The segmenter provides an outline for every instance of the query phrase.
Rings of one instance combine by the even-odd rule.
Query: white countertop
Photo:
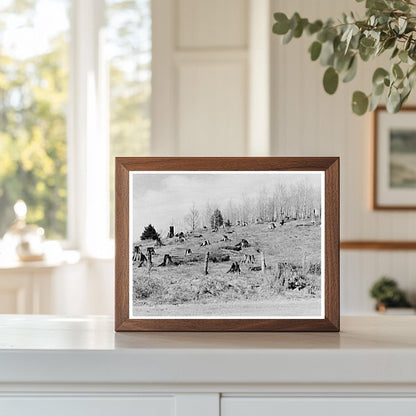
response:
[[[55,316],[36,316],[2,315],[0,319],[0,383],[132,383],[153,384],[266,383],[416,383],[416,316],[392,316],[346,317],[341,319],[341,333],[114,333],[112,319],[105,317],[67,318]]]

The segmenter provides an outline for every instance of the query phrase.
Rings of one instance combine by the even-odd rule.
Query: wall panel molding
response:
[[[270,64],[270,27],[271,23],[270,0],[153,0],[152,13],[153,17],[152,110],[152,142],[151,153],[155,156],[240,156],[251,155],[268,156],[270,144],[270,90],[269,86]]]

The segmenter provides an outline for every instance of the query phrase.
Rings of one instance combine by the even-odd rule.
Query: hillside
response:
[[[155,247],[154,240],[135,242],[145,254],[148,247],[154,247],[155,253],[152,257],[152,267],[145,263],[139,267],[139,261],[133,261],[133,289],[134,315],[261,315],[296,315],[300,316],[320,314],[321,234],[321,226],[303,221],[290,221],[271,230],[268,223],[220,228],[218,232],[199,229],[183,238],[177,237],[162,239],[162,247]],[[204,273],[205,254],[209,252],[208,275]],[[263,252],[266,266],[262,272],[260,252]],[[233,266],[237,262],[241,272],[232,272]],[[238,244],[246,239],[248,246],[239,248]],[[251,263],[244,263],[243,258],[250,259]],[[166,255],[170,255],[168,261],[164,260]],[[226,236],[229,241],[220,241]],[[204,242],[209,242],[209,245],[201,246]]]

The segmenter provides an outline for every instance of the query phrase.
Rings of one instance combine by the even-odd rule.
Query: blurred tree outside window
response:
[[[45,228],[47,238],[63,239],[67,237],[67,199],[67,147],[67,121],[69,106],[70,44],[72,0],[1,0],[0,5],[0,239],[14,218],[13,206],[17,199],[24,199],[28,206],[28,222],[35,223]],[[106,50],[109,85],[109,171],[102,174],[110,176],[109,203],[111,220],[108,225],[110,237],[114,235],[114,156],[143,156],[149,154],[150,132],[151,61],[151,0],[102,0],[106,18]]]
[[[69,0],[2,0],[0,4],[0,238],[14,220],[13,206],[17,199],[24,199],[28,206],[28,221],[44,227],[48,238],[65,238],[67,218],[67,194],[66,183],[67,167],[66,112],[68,97]]]
[[[110,93],[110,182],[110,236],[114,237],[114,156],[145,156],[149,154],[150,140],[151,60],[152,40],[151,23],[151,0],[106,0],[107,36],[107,53],[109,65]]]

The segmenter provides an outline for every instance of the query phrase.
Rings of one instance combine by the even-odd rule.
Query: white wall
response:
[[[307,37],[295,39],[288,45],[282,45],[278,36],[272,36],[272,83],[271,87],[272,107],[272,154],[282,156],[341,156],[341,240],[416,240],[416,212],[402,212],[372,211],[370,207],[371,183],[372,172],[371,167],[371,115],[359,117],[352,114],[350,107],[352,92],[357,89],[370,92],[372,71],[378,63],[359,63],[359,76],[349,84],[342,84],[334,96],[327,95],[322,88],[322,77],[324,70],[318,63],[310,61],[307,50],[312,40]],[[401,252],[341,251],[341,309],[344,314],[366,313],[372,311],[372,302],[368,296],[368,290],[374,280],[385,274],[395,277],[403,288],[416,294],[415,252]],[[281,11],[291,14],[295,11],[311,19],[341,16],[344,11],[361,10],[359,15],[363,16],[363,6],[350,0],[272,0],[272,12]]]
[[[350,0],[153,0],[154,57],[153,62],[153,104],[152,151],[154,155],[213,156],[269,155],[288,156],[337,155],[341,157],[341,236],[343,240],[378,239],[416,239],[416,212],[374,212],[370,210],[371,178],[371,116],[357,117],[350,112],[351,93],[356,89],[369,90],[373,64],[359,64],[359,77],[351,83],[342,85],[332,98],[323,91],[321,79],[325,69],[310,61],[307,52],[311,40],[307,38],[295,39],[288,45],[282,46],[278,37],[271,34],[272,11],[298,12],[312,18],[339,17],[342,12],[363,7]],[[416,295],[416,257],[414,252],[342,251],[341,256],[341,310],[343,314],[362,314],[371,312],[373,303],[368,294],[368,290],[374,280],[386,273],[395,277],[405,289]],[[97,260],[89,263],[79,297],[87,304],[60,305],[74,313],[113,314],[113,262]]]
[[[229,155],[242,156],[247,152],[248,100],[248,59],[249,49],[248,18],[249,0],[153,0],[153,50],[152,75],[153,79],[152,132],[152,154],[158,155],[204,156]]]

